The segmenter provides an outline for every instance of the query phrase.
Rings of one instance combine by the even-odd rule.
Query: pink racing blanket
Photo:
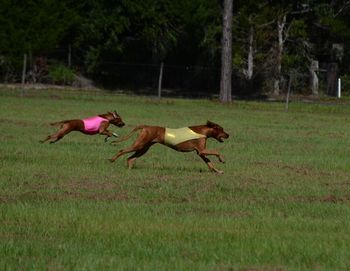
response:
[[[85,119],[82,120],[84,124],[84,132],[90,134],[95,134],[99,132],[99,129],[102,122],[108,122],[108,120],[104,118],[97,116],[93,116],[95,117],[92,117]]]

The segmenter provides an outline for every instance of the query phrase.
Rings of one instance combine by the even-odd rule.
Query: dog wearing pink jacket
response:
[[[118,127],[123,127],[125,124],[121,118],[116,111],[108,112],[108,113],[95,116],[84,119],[77,119],[67,120],[51,123],[51,125],[60,125],[60,129],[55,133],[46,137],[45,139],[41,141],[43,143],[49,140],[51,144],[56,142],[72,131],[78,131],[85,134],[89,135],[93,135],[97,134],[106,135],[105,141],[106,143],[111,136],[118,137],[117,134],[108,130],[109,125],[112,124]]]

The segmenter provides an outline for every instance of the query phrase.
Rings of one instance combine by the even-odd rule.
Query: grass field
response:
[[[0,270],[350,270],[350,106],[345,104],[330,105],[291,103],[289,113],[284,112],[284,104],[273,103],[237,101],[230,105],[223,106],[214,101],[198,100],[165,99],[161,101],[142,97],[101,95],[53,90],[26,90],[22,97],[21,91],[0,89]],[[134,169],[127,170],[125,156],[111,165],[107,160],[120,149],[131,144],[132,140],[115,145],[105,144],[103,136],[85,136],[79,133],[72,133],[56,144],[40,144],[39,140],[56,130],[47,123],[64,119],[87,117],[113,109],[117,110],[127,124],[123,129],[112,127],[113,131],[125,136],[134,126],[141,124],[161,125],[173,128],[204,123],[209,119],[222,125],[232,136],[223,144],[210,140],[207,146],[219,150],[227,160],[225,165],[212,158],[215,165],[224,171],[223,175],[211,173],[195,153],[178,153],[163,146],[155,146],[143,157],[138,160]]]

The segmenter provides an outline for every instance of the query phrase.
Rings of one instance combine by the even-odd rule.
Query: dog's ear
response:
[[[218,125],[216,124],[215,123],[208,120],[207,119],[207,124],[206,124],[209,128],[213,128]]]

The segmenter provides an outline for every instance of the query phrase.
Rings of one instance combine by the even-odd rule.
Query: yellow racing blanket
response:
[[[205,135],[199,134],[187,127],[182,127],[184,128],[173,129],[169,128],[165,128],[165,134],[164,141],[166,145],[170,146],[174,146],[178,144],[182,143],[186,141],[196,139],[203,138],[207,137]]]

